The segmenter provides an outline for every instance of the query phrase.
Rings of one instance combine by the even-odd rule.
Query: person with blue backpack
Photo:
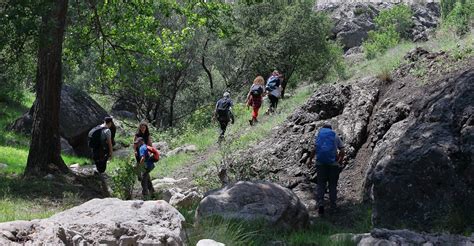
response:
[[[324,213],[324,197],[326,190],[328,184],[329,187],[330,208],[336,209],[337,191],[337,184],[340,173],[344,167],[342,163],[345,154],[343,143],[332,127],[329,123],[325,123],[316,135],[315,138],[315,145],[307,162],[308,168],[310,166],[315,156],[316,156],[315,164],[317,175],[317,191],[316,198],[318,206],[318,214],[323,215]]]
[[[281,84],[283,76],[277,70],[273,70],[272,74],[267,80],[267,81],[265,89],[267,91],[269,100],[270,102],[270,106],[267,112],[268,113],[272,113],[276,112],[276,110],[280,96],[281,96]]]
[[[258,121],[257,119],[259,110],[262,104],[262,99],[265,94],[264,91],[264,87],[265,81],[263,77],[261,76],[257,76],[254,80],[252,85],[248,93],[247,98],[247,105],[248,107],[252,107],[252,119],[248,120],[251,126],[257,123]]]
[[[214,112],[213,119],[217,119],[220,125],[220,130],[219,141],[223,140],[224,139],[224,135],[229,122],[234,123],[234,115],[233,115],[231,110],[233,105],[233,102],[230,97],[230,93],[228,92],[224,92],[223,97],[217,101]]]
[[[149,151],[149,148],[142,137],[137,137],[133,143],[139,146],[138,157],[139,155],[139,163],[138,163],[140,170],[141,178],[142,194],[144,197],[149,195],[153,195],[155,191],[153,185],[151,181],[150,173],[155,167],[154,162],[159,159],[155,159]]]

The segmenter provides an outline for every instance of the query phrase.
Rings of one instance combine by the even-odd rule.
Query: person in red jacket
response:
[[[257,76],[254,80],[252,85],[247,96],[247,105],[253,109],[252,112],[252,119],[249,120],[250,125],[253,125],[258,122],[257,118],[258,116],[258,112],[262,104],[262,99],[264,95],[265,91],[265,81],[263,77],[261,76]]]

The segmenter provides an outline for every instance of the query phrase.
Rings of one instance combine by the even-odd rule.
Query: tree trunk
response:
[[[43,14],[39,35],[39,42],[38,59],[36,79],[36,99],[34,107],[34,118],[32,132],[32,136],[26,169],[25,170],[25,176],[41,176],[50,173],[67,173],[69,169],[65,164],[61,157],[59,126],[59,121],[60,99],[62,80],[62,45],[64,36],[65,24],[67,9],[67,0],[51,0],[46,3],[50,5],[50,9]]]
[[[204,46],[203,51],[203,53],[201,59],[201,64],[207,75],[209,80],[211,95],[213,98],[214,94],[214,86],[213,81],[212,74],[209,68],[206,66],[205,61],[205,52],[207,51],[207,47],[208,45],[209,39],[207,39]]]

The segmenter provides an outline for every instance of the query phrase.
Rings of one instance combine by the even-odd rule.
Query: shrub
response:
[[[463,1],[459,1],[455,2],[452,8],[449,13],[447,13],[443,20],[443,27],[450,29],[454,29],[458,35],[462,35],[468,33],[470,30],[472,21],[474,17],[474,0],[468,0],[467,2]]]
[[[388,10],[381,11],[379,15],[375,18],[376,30],[368,32],[368,40],[363,44],[366,57],[369,59],[373,59],[378,55],[384,53],[388,48],[393,47],[399,43],[402,38],[408,38],[408,31],[412,24],[411,18],[412,14],[410,7],[403,5],[399,5]]]
[[[121,159],[117,164],[118,166],[114,171],[112,178],[112,184],[113,196],[123,199],[127,200],[132,198],[132,194],[136,178],[137,178],[137,171],[138,171],[135,167],[135,161],[132,157],[128,162]]]
[[[371,31],[368,33],[369,37],[367,42],[364,43],[364,50],[365,54],[368,59],[373,59],[378,55],[384,53],[387,49],[392,47],[396,45],[400,42],[400,35],[396,30],[394,25],[390,25],[392,26],[385,28],[384,32],[375,31]]]

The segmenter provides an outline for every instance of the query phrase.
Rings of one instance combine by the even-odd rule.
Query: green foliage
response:
[[[131,199],[136,178],[137,180],[138,170],[135,166],[136,162],[133,157],[129,161],[123,160],[119,160],[113,172],[112,179],[112,188],[114,196],[123,199]]]
[[[472,25],[474,18],[474,0],[465,0],[463,1],[444,1],[445,9],[442,8],[443,12],[443,24],[444,28],[449,29],[453,28],[458,35],[462,35],[468,33],[472,27]]]
[[[368,38],[363,45],[366,57],[372,59],[386,51],[387,49],[396,45],[400,42],[402,38],[407,38],[409,28],[412,26],[412,22],[411,18],[413,14],[411,8],[403,3],[390,9],[381,11],[379,15],[375,18],[376,30],[368,33]]]

